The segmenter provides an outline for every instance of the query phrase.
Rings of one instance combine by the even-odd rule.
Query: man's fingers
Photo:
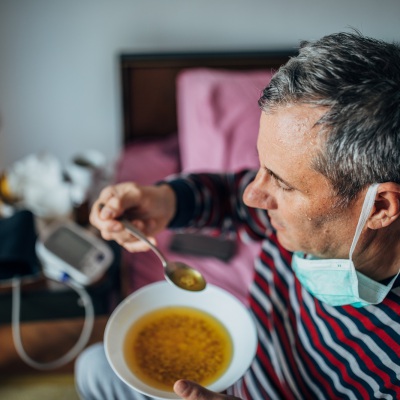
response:
[[[98,201],[100,203],[105,207],[100,213],[102,219],[117,218],[117,212],[120,212],[122,210],[126,210],[138,204],[141,192],[137,185],[131,182],[124,182],[126,183],[121,183],[104,188],[101,192]]]
[[[228,397],[223,395],[212,392],[198,384],[194,382],[186,380],[179,380],[175,383],[173,388],[176,394],[181,397],[185,400],[218,400],[227,399]]]
[[[145,252],[150,250],[150,248],[148,244],[142,241],[138,241],[137,239],[132,239],[136,241],[131,242],[125,241],[125,242],[121,244],[125,247],[125,249],[132,253],[137,252]],[[157,244],[154,238],[148,238],[150,242],[151,242],[155,245]]]
[[[206,389],[201,387],[193,382],[188,381],[184,380],[178,380],[174,385],[174,390],[176,394],[186,400],[207,400],[212,398],[205,396],[204,392]]]

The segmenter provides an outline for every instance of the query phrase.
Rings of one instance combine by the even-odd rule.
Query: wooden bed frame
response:
[[[215,68],[229,70],[240,70],[269,69],[276,70],[297,52],[292,51],[270,52],[260,51],[258,52],[229,52],[207,53],[141,54],[122,54],[119,58],[120,71],[122,90],[123,144],[126,145],[136,139],[145,139],[165,137],[177,132],[177,122],[175,84],[177,75],[181,70],[189,68]]]

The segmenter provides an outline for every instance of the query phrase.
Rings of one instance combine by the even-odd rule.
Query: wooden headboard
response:
[[[259,52],[247,52],[189,53],[159,54],[123,54],[119,57],[119,61],[122,89],[123,131],[123,141],[125,145],[136,139],[163,137],[177,132],[177,122],[175,84],[177,75],[182,69],[193,68],[213,68],[233,70],[269,69],[276,70],[292,56],[296,55],[294,51],[270,52],[261,51]]]

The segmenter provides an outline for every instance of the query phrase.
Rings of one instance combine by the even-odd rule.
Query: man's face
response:
[[[279,108],[270,114],[262,113],[257,146],[260,163],[260,168],[254,181],[245,189],[244,200],[248,206],[267,210],[272,224],[283,247],[291,251],[300,251],[324,258],[347,258],[360,211],[359,200],[344,210],[336,206],[337,199],[328,180],[322,175],[311,168],[311,160],[321,146],[318,134],[319,127],[314,125],[327,110],[306,105],[295,105]]]

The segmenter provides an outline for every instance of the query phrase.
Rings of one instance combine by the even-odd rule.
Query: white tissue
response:
[[[70,185],[63,178],[63,174],[62,167],[58,159],[50,154],[45,153],[38,155],[31,155],[13,164],[7,171],[7,181],[12,195],[20,200],[24,206],[40,217],[50,218],[68,215],[72,210],[70,191]]]

